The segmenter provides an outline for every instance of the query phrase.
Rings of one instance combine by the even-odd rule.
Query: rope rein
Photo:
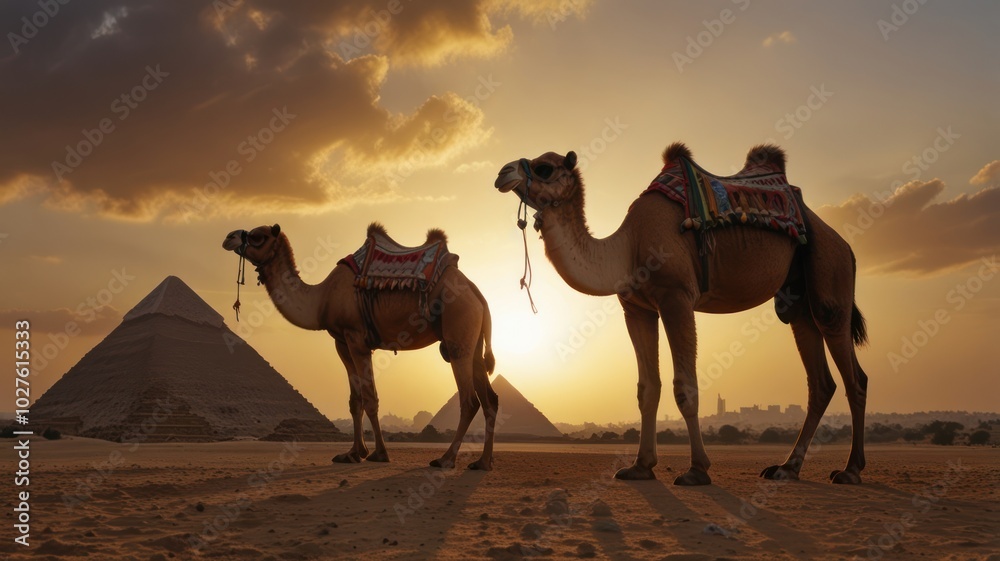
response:
[[[244,234],[244,242],[238,253],[240,258],[238,264],[238,270],[236,282],[237,286],[237,298],[233,306],[236,314],[236,319],[239,323],[239,314],[241,305],[240,298],[240,286],[245,284],[245,261],[246,263],[245,250],[247,243],[245,240],[245,232]]]
[[[531,173],[528,161],[523,158],[520,162],[525,172],[525,188],[518,207],[517,216],[517,225],[522,232],[522,236],[524,249],[524,269],[520,284],[521,290],[526,290],[533,313],[537,315],[538,311],[534,303],[530,290],[533,278],[528,249],[526,235],[526,231],[528,212],[527,198],[529,189],[531,184]]]

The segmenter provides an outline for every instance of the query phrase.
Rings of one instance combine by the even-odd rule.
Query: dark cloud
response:
[[[28,196],[41,196],[50,207],[93,210],[118,217],[142,220],[261,210],[319,210],[363,201],[400,199],[398,174],[443,163],[488,137],[479,108],[448,92],[430,98],[411,115],[396,115],[378,105],[381,86],[391,64],[437,64],[456,56],[490,56],[510,42],[509,26],[494,31],[488,15],[513,10],[537,18],[539,9],[517,1],[400,1],[398,14],[387,13],[393,2],[361,0],[337,2],[279,2],[275,0],[172,2],[94,0],[64,4],[34,32],[29,24],[0,59],[0,104],[9,109],[0,141],[0,204]],[[0,21],[12,22],[14,34],[40,9],[36,0],[19,0],[0,3]],[[340,54],[344,41],[359,48]]]
[[[995,256],[1000,250],[1000,188],[992,187],[983,189],[971,195],[962,194],[948,201],[936,201],[945,190],[945,185],[938,178],[927,182],[914,181],[901,186],[892,194],[882,199],[858,195],[837,206],[824,206],[816,212],[848,240],[856,253],[860,269],[872,272],[930,274],[944,271]]]

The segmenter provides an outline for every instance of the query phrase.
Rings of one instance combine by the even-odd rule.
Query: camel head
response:
[[[245,230],[236,230],[229,233],[223,243],[223,249],[234,252],[250,261],[256,268],[273,260],[276,251],[278,237],[280,233],[280,226],[276,224],[272,226],[260,226],[249,231]]]
[[[546,153],[532,160],[522,159],[510,162],[501,169],[495,182],[495,187],[502,193],[514,191],[526,205],[539,212],[550,206],[558,206],[578,194],[580,190],[580,178],[576,169],[577,155],[571,151],[564,156],[553,152]]]

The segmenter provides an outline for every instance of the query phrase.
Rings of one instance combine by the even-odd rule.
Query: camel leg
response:
[[[657,313],[623,302],[627,329],[634,348],[638,365],[638,383],[637,396],[641,417],[640,441],[637,456],[632,466],[621,468],[615,473],[615,478],[627,480],[641,480],[656,479],[653,469],[657,463],[656,442],[656,422],[658,405],[661,393],[661,384],[658,361],[658,343],[659,329]]]
[[[357,376],[355,366],[347,344],[337,340],[336,345],[337,352],[347,370],[350,388],[349,409],[353,420],[354,442],[352,448],[346,453],[337,455],[331,460],[336,463],[358,463],[368,456],[368,450],[363,437],[363,415],[361,383],[361,378]]]
[[[767,467],[761,473],[761,477],[776,480],[799,479],[799,473],[808,448],[829,403],[836,389],[836,384],[832,378],[826,358],[823,337],[806,308],[806,313],[797,315],[791,322],[796,344],[807,374],[808,394],[807,416],[792,450],[783,464]]]
[[[356,369],[361,375],[362,386],[363,406],[372,428],[375,445],[375,451],[367,457],[365,461],[378,462],[389,462],[389,458],[383,437],[378,416],[379,400],[375,383],[371,350],[354,354]]]
[[[660,312],[663,319],[672,357],[674,373],[673,388],[676,403],[686,423],[691,447],[691,467],[686,473],[679,476],[674,481],[674,485],[709,485],[711,481],[708,471],[711,464],[704,446],[701,434],[698,416],[699,394],[696,371],[696,360],[697,340],[693,307],[682,302],[677,302],[661,308]]]
[[[842,470],[834,470],[829,477],[833,483],[844,484],[856,484],[861,483],[860,471],[865,467],[864,444],[864,433],[868,378],[857,360],[852,337],[848,331],[834,336],[826,336],[827,345],[844,382],[852,419],[852,446],[846,467]]]
[[[495,426],[499,405],[498,395],[491,387],[485,365],[483,360],[477,358],[473,364],[473,382],[475,393],[482,407],[485,420],[484,444],[481,457],[476,461],[468,465],[468,469],[477,470],[493,470],[493,461],[492,457],[495,431]],[[482,356],[482,343],[476,351],[476,357]]]
[[[459,358],[452,357],[451,362],[458,389],[460,404],[460,419],[453,442],[442,457],[429,463],[432,467],[453,468],[462,442],[472,420],[478,411],[480,403],[475,394],[472,375],[472,357],[469,353],[465,353]]]

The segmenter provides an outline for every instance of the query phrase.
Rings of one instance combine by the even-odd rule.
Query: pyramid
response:
[[[514,435],[540,437],[562,437],[562,433],[502,375],[498,375],[490,382],[499,397],[499,408],[496,429],[496,435]],[[440,431],[457,428],[460,415],[459,397],[457,391],[428,423]],[[486,425],[481,410],[474,419],[469,430],[470,434],[481,433]]]
[[[244,437],[276,439],[293,436],[301,440],[340,440],[337,429],[254,350],[227,327],[222,317],[177,277],[169,276],[123,317],[123,321],[31,406],[32,427],[39,431],[51,426],[65,433],[117,441],[213,441]]]

